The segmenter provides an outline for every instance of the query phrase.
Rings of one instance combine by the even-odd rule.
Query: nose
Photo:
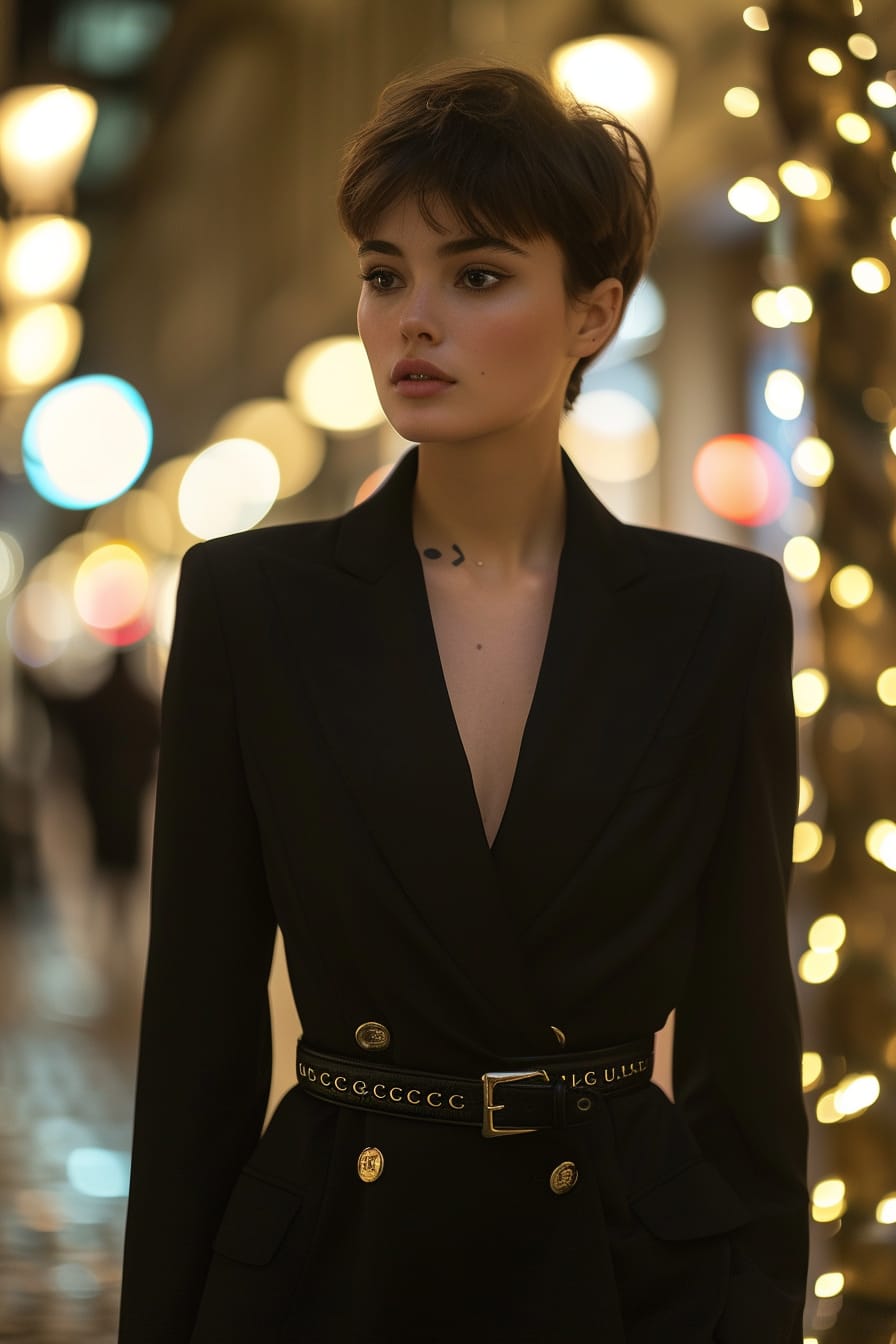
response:
[[[399,317],[399,329],[402,336],[410,342],[421,340],[436,344],[441,338],[440,325],[431,297],[419,286],[410,293]]]

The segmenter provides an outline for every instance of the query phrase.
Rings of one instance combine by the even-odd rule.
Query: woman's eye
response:
[[[375,268],[361,273],[360,278],[373,289],[380,292],[388,292],[396,287],[397,278],[393,272],[379,268]]]
[[[467,269],[463,274],[463,279],[469,288],[479,290],[490,289],[503,278],[497,273],[480,267]]]

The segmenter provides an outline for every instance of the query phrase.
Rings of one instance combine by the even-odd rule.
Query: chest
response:
[[[499,827],[511,789],[525,726],[538,680],[551,616],[557,571],[545,576],[530,576],[510,587],[451,584],[456,575],[447,575],[445,581],[427,576],[430,611],[445,683],[460,740],[466,756],[487,840],[491,846]]]

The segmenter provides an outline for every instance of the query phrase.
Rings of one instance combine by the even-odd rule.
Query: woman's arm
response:
[[[786,915],[798,783],[797,738],[792,691],[793,623],[781,566],[771,564],[766,617],[745,702],[739,756],[719,833],[701,884],[699,941],[685,994],[677,1009],[673,1069],[676,1104],[682,1107],[704,1153],[730,1181],[753,1214],[752,1222],[733,1234],[734,1261],[728,1310],[737,1327],[731,1339],[761,1339],[764,1344],[800,1344],[808,1255],[808,1223],[806,1181],[807,1121],[801,1087],[801,1030],[788,942]]]
[[[189,1340],[219,1219],[237,1174],[259,1137],[268,1099],[271,1062],[270,1022],[267,988],[275,932],[254,812],[248,793],[239,744],[229,663],[210,572],[207,545],[196,545],[183,559],[174,632],[163,693],[151,884],[151,920],[137,1074],[131,1182],[126,1225],[119,1344],[178,1344]]]

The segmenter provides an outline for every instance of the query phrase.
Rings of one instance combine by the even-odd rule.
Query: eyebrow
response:
[[[437,256],[452,256],[482,249],[499,250],[522,256],[528,255],[523,249],[504,239],[487,235],[478,235],[449,241],[437,247]],[[403,253],[397,245],[383,240],[372,239],[361,243],[358,250],[359,257],[372,252],[401,257]]]

